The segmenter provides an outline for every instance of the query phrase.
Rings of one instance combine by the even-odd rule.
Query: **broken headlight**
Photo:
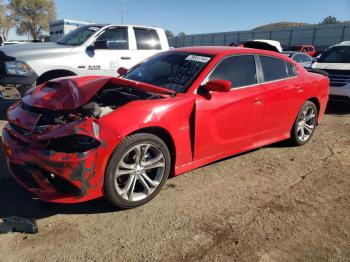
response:
[[[83,135],[71,135],[73,136],[62,137],[50,140],[48,145],[47,148],[54,151],[58,152],[71,153],[82,153],[97,147],[101,144],[100,143],[99,141],[89,136]]]

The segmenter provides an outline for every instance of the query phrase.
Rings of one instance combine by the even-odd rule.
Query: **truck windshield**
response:
[[[72,46],[76,46],[80,45],[85,42],[88,38],[101,28],[101,26],[96,26],[89,25],[85,26],[82,26],[72,31],[60,38],[57,42],[59,44]]]
[[[185,92],[192,83],[213,57],[211,55],[180,52],[167,52],[155,56],[133,68],[123,77],[127,79],[138,81],[162,87],[181,93]]]
[[[350,46],[334,46],[330,48],[323,53],[319,59],[318,62],[323,63],[350,63]]]

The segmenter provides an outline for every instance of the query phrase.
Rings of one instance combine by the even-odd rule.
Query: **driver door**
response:
[[[135,61],[135,54],[130,49],[129,37],[130,33],[132,33],[128,27],[109,27],[97,38],[94,44],[94,49],[86,51],[88,57],[87,60],[87,75],[100,75],[117,76],[117,71],[119,67],[129,68],[134,65]]]
[[[207,97],[199,95],[196,104],[195,127],[195,148],[194,161],[217,155],[227,155],[248,149],[258,142],[263,115],[264,103],[264,95],[262,87],[258,84],[257,77],[257,68],[255,64],[255,59],[253,55],[241,55],[224,58],[209,76],[209,80],[218,79],[229,80],[232,84],[232,89],[228,92],[213,92]]]

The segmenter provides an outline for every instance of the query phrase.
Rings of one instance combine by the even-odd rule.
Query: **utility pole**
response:
[[[124,24],[124,3],[125,5],[124,0],[120,0],[120,5],[121,19],[121,23]]]

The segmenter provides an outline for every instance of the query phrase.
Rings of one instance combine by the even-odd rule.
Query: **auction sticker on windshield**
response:
[[[209,57],[194,55],[191,55],[187,56],[185,60],[192,61],[200,62],[204,63],[208,63],[206,62],[210,61],[211,58]]]

